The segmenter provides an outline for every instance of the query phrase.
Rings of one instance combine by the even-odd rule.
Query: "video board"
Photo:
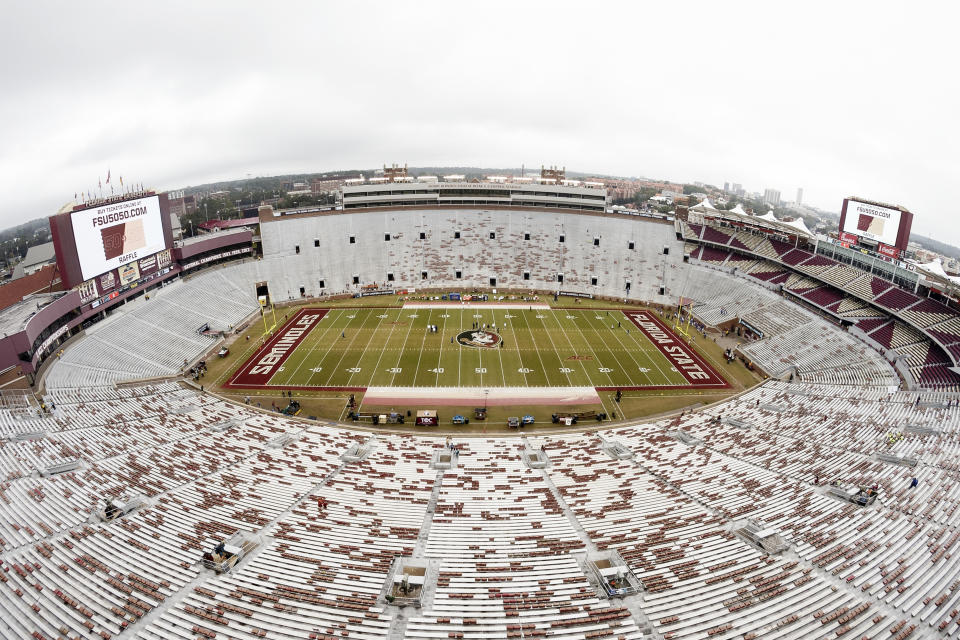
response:
[[[70,217],[82,279],[87,280],[122,266],[162,251],[166,248],[159,197],[155,195],[138,199],[112,203],[99,207],[73,212]]]

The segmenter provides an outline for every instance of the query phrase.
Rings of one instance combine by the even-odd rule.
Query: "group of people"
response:
[[[458,458],[460,449],[458,445],[454,445],[448,437],[447,439],[446,446],[450,451],[452,455],[456,458]]]

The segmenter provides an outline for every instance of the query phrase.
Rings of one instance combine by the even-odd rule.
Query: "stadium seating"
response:
[[[957,396],[892,391],[877,387],[771,382],[704,412],[600,432],[514,439],[460,438],[454,468],[437,471],[429,467],[434,451],[447,445],[443,438],[391,435],[369,436],[250,411],[172,384],[121,388],[59,388],[50,392],[51,416],[26,407],[0,408],[0,422],[9,433],[45,433],[41,439],[6,443],[2,450],[3,583],[0,587],[1,628],[14,637],[134,633],[140,638],[301,636],[396,637],[508,637],[511,632],[539,630],[546,637],[645,638],[644,628],[672,638],[731,637],[896,637],[906,630],[957,637],[960,567],[949,559],[960,536],[951,531],[960,497],[953,483],[960,409],[943,404]],[[401,616],[382,597],[397,556],[423,560],[430,580],[421,607]],[[645,586],[640,599],[605,600],[582,559],[615,550]],[[261,544],[232,571],[218,576],[196,563],[201,553],[239,530],[257,535]],[[146,507],[111,524],[88,522],[100,496],[134,493],[150,498]],[[883,505],[864,510],[827,496],[824,487],[835,478],[845,486],[878,485]],[[771,555],[735,532],[750,517],[780,532],[792,552]],[[85,462],[81,470],[38,479],[26,471],[60,461],[65,450]],[[543,446],[551,462],[545,470],[527,469],[520,453]],[[359,443],[370,443],[370,456],[347,464],[340,454]],[[602,445],[616,441],[632,453],[628,458],[611,458]],[[917,469],[876,458],[879,453],[926,464]],[[704,445],[685,444],[670,435],[681,430]],[[285,432],[296,436],[277,449],[269,445]]]
[[[372,223],[319,238],[325,258],[311,254],[315,221],[268,239],[283,256],[208,270],[122,308],[69,345],[46,377],[46,413],[28,400],[0,400],[0,637],[23,638],[454,638],[665,638],[680,639],[960,638],[960,565],[958,551],[960,384],[947,356],[923,333],[960,348],[960,321],[945,306],[893,288],[893,284],[753,234],[688,225],[691,237],[728,238],[725,250],[696,245],[692,266],[681,263],[682,246],[669,226],[643,222],[646,235],[624,236],[617,225],[594,227],[596,216],[551,216],[445,212],[431,216],[370,213]],[[420,266],[445,275],[430,282],[486,286],[488,274],[472,272],[459,283],[447,272],[459,264],[493,264],[497,255],[517,256],[507,281],[529,268],[534,286],[556,287],[556,272],[565,273],[564,287],[581,288],[589,273],[604,273],[598,293],[622,295],[620,279],[633,279],[632,297],[669,302],[691,298],[695,315],[711,325],[740,317],[765,335],[742,352],[773,376],[794,374],[795,383],[773,380],[704,409],[605,430],[509,438],[457,437],[451,468],[435,470],[430,463],[449,443],[444,436],[361,433],[335,425],[299,420],[227,402],[169,381],[116,387],[118,380],[168,376],[213,343],[196,331],[201,324],[227,331],[258,307],[251,283],[265,280],[290,297],[332,289],[350,291],[353,274],[384,280],[379,271],[396,267],[396,282],[418,282]],[[777,291],[779,284],[852,323],[931,391],[901,391],[897,373],[880,353]],[[643,585],[639,594],[609,598],[589,563],[615,553]],[[421,605],[398,607],[386,597],[399,565],[408,560],[426,567]],[[233,570],[218,575],[199,562],[203,554],[238,533],[256,541]],[[95,517],[105,497],[142,497],[142,507],[108,524]],[[876,486],[881,498],[867,508],[836,498],[840,488]],[[787,549],[772,552],[743,533],[755,525],[777,532]],[[351,257],[342,236],[350,233],[379,251]],[[424,230],[426,246],[388,244],[383,234],[414,236]],[[550,461],[544,469],[529,469],[523,453],[542,449]],[[545,229],[537,247],[524,245],[524,229]],[[446,242],[454,229],[473,236],[469,243]],[[894,318],[862,299],[880,296]],[[367,454],[351,462],[343,454],[362,445]],[[563,232],[562,248],[544,240]]]
[[[228,331],[258,308],[250,274],[253,265],[249,263],[210,270],[188,279],[176,282],[153,293],[149,300],[142,298],[113,312],[110,318],[88,328],[86,338],[67,351],[56,363],[46,379],[49,387],[105,385],[125,380],[167,376],[179,372],[185,360],[191,362],[213,345],[215,339],[197,332],[205,324],[215,331]]]

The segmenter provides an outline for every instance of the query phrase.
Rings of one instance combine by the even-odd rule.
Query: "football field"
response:
[[[590,387],[601,389],[694,388],[723,388],[728,386],[721,376],[652,312],[636,310],[477,307],[453,305],[415,308],[309,308],[290,313],[266,344],[260,345],[230,377],[227,388],[324,389],[364,389],[370,387]]]

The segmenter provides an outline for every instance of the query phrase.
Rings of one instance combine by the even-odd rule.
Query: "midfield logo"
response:
[[[470,330],[458,334],[457,341],[460,345],[475,348],[496,348],[502,341],[501,335],[485,330]]]

